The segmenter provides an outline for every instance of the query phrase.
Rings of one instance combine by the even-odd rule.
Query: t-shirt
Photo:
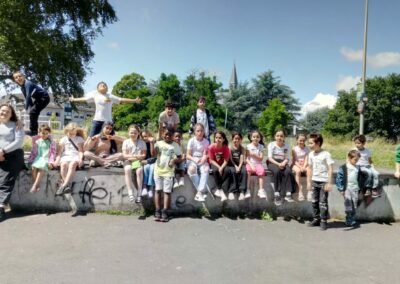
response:
[[[313,181],[324,182],[328,182],[328,165],[330,165],[334,164],[334,160],[331,157],[330,153],[324,150],[317,153],[313,151],[309,153],[308,163],[311,168],[312,166],[312,179]]]
[[[369,160],[372,156],[372,151],[366,148],[365,148],[362,150],[360,150],[355,147],[353,150],[357,150],[360,154],[360,158],[357,163],[357,165],[362,166],[368,166],[370,165]]]
[[[192,137],[189,141],[187,145],[187,150],[190,150],[191,152],[191,156],[198,159],[199,160],[202,158],[204,151],[208,151],[208,148],[209,144],[208,140],[204,138],[200,141],[197,140],[196,137]]]
[[[286,159],[287,159],[289,164],[291,156],[290,152],[290,149],[288,145],[286,143],[281,147],[277,145],[276,141],[275,141],[268,143],[268,158],[271,158],[277,161],[282,161]]]
[[[201,123],[204,127],[204,132],[206,137],[208,137],[210,133],[209,132],[209,128],[207,114],[205,110],[197,109],[196,114],[197,119],[197,123]]]
[[[160,113],[159,118],[159,123],[165,123],[167,127],[173,127],[178,124],[180,123],[179,115],[175,112],[174,113],[173,111],[171,116],[168,115],[166,111],[164,111]]]
[[[359,169],[349,163],[346,163],[347,173],[347,189],[350,190],[359,190],[358,179],[358,175]]]
[[[175,165],[171,167],[169,166],[169,162],[174,158],[182,155],[181,149],[180,149],[179,145],[175,142],[168,143],[164,141],[157,141],[154,146],[157,153],[157,159],[156,164],[154,170],[154,175],[156,176],[169,177],[174,176],[174,171]]]
[[[231,156],[231,160],[229,164],[231,166],[235,166],[233,165],[239,166],[240,162],[240,157],[241,155],[245,155],[243,146],[240,145],[238,149],[236,149],[232,147],[230,148]],[[234,164],[231,163],[233,162]]]
[[[229,161],[230,155],[230,151],[228,146],[227,145],[223,145],[221,148],[217,148],[216,144],[212,144],[208,147],[209,155],[209,159],[210,163],[212,161],[218,162],[216,163],[221,166],[224,162],[225,161]]]
[[[143,150],[147,150],[146,144],[143,140],[139,139],[134,142],[130,139],[126,139],[123,143],[122,148],[123,151],[127,150],[129,154],[135,155],[139,155]]]
[[[107,93],[104,95],[98,92],[97,90],[86,95],[87,101],[88,102],[94,102],[95,104],[95,115],[93,119],[93,120],[100,121],[108,121],[112,122],[112,104],[115,103],[120,103],[121,99],[121,98],[118,97],[111,94]]]
[[[64,150],[61,156],[62,157],[67,157],[75,159],[78,159],[79,157],[79,152],[73,145],[70,141],[67,136],[65,136],[60,139],[59,144],[64,146]],[[78,136],[73,136],[75,137],[70,138],[77,147],[78,147],[79,144],[83,144],[84,143],[84,139],[82,137]]]
[[[261,144],[259,144],[256,146],[251,143],[249,144],[248,144],[246,148],[249,153],[250,154],[254,154],[258,155],[262,152],[265,147]],[[257,160],[253,157],[249,157],[251,156],[249,154],[248,158],[251,163],[255,165],[258,164],[262,164],[262,161]]]
[[[309,149],[306,147],[302,148],[297,145],[293,148],[293,150],[295,153],[296,157],[296,161],[300,163],[300,165],[304,166],[305,159],[309,152]],[[293,159],[295,158],[294,156]]]

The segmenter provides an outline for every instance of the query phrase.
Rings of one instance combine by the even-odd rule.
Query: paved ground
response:
[[[59,213],[52,215],[16,215],[0,224],[0,254],[2,261],[0,268],[0,283],[179,283],[373,283],[399,283],[400,269],[400,224],[381,224],[371,223],[361,224],[360,228],[351,230],[344,228],[340,222],[331,223],[332,227],[326,233],[294,221],[232,220],[223,217],[214,221],[205,219],[177,218],[166,224],[154,222],[151,218],[141,220],[136,216],[114,216],[94,214],[72,218],[70,213]]]

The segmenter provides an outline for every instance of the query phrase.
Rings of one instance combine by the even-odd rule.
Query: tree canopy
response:
[[[91,43],[106,25],[113,23],[117,20],[114,9],[107,0],[87,0],[83,1],[77,0],[35,0],[27,1],[1,0],[0,5],[0,81],[11,78],[12,71],[21,70],[30,78],[37,81],[51,90],[56,97],[62,95],[73,95],[78,96],[83,94],[82,84],[86,74],[90,71],[87,66],[93,58],[94,54],[91,48]]]

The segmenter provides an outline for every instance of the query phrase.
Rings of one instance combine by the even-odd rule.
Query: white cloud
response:
[[[360,83],[361,77],[359,76],[354,77],[350,76],[339,76],[339,79],[337,83],[336,84],[336,89],[337,91],[341,90],[350,91],[353,87],[354,89],[359,81]]]
[[[312,100],[304,104],[301,110],[301,115],[304,116],[307,112],[312,112],[320,108],[327,107],[331,108],[332,109],[336,103],[337,98],[333,95],[328,94],[318,93]]]
[[[391,66],[395,66],[400,65],[400,52],[383,52],[371,55],[367,55],[367,64],[375,68],[383,68]],[[363,57],[363,53],[362,49],[358,50],[354,50],[346,47],[341,47],[340,52],[346,60],[351,61],[362,61]]]
[[[110,42],[107,44],[107,48],[108,47],[112,49],[119,49],[119,43],[115,42]]]

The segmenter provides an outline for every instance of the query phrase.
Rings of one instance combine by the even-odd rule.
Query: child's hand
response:
[[[221,176],[223,175],[223,168],[221,167],[220,166],[218,170]]]
[[[324,190],[326,192],[330,192],[332,189],[332,184],[329,183],[325,185]]]
[[[235,165],[235,167],[236,173],[240,173],[241,170],[240,167]]]
[[[147,164],[148,164],[147,161],[148,160],[142,160],[141,163],[143,166]]]
[[[168,167],[173,167],[175,163],[175,159],[171,159],[168,164],[170,166]]]

